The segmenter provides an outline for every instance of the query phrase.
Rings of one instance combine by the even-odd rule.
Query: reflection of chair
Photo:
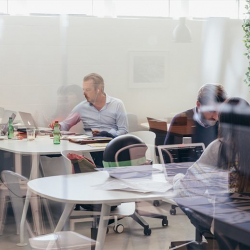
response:
[[[28,180],[27,178],[20,175],[11,171],[4,170],[1,174],[3,182],[1,185],[1,214],[0,235],[3,233],[4,224],[7,214],[7,198],[11,197],[10,198],[16,224],[16,228],[17,234],[19,234],[20,228],[21,215],[20,210],[23,206],[23,197],[25,196],[27,189],[27,185]],[[33,217],[38,215],[39,214],[35,213],[36,209],[34,205],[34,199],[31,199],[31,208],[33,216]],[[46,203],[45,205],[44,203],[46,209],[48,208]],[[51,219],[50,221],[51,225],[53,225]],[[48,210],[46,210],[47,212],[48,214]],[[49,219],[51,218],[50,216]]]
[[[185,144],[169,145],[164,145],[158,146],[159,155],[160,163],[166,165],[164,164],[171,163],[180,163],[180,168],[174,165],[170,165],[171,171],[175,173],[176,174],[180,172],[185,174],[187,170],[187,168],[191,166],[193,161],[194,162],[199,159],[205,148],[204,144],[202,143],[193,143],[189,144]],[[176,213],[176,207],[179,207],[178,206],[174,200],[170,199],[169,198],[169,203],[172,204],[171,207],[170,214],[175,215]],[[164,166],[167,167],[168,165]],[[184,164],[187,163],[189,164]],[[172,169],[175,168],[177,169]],[[168,173],[168,168],[167,171]]]
[[[74,224],[77,223],[81,222],[92,221],[91,236],[92,239],[96,239],[97,233],[97,226],[99,219],[100,215],[100,211],[89,211],[85,210],[87,211],[73,211],[71,215],[70,222],[70,230],[74,230]],[[109,224],[115,223],[114,227],[114,231],[117,233],[122,233],[123,231],[123,225],[117,223],[117,219],[121,219],[125,217],[129,216],[134,213],[135,209],[135,204],[132,202],[129,203],[121,204],[111,212],[110,221],[109,219]],[[82,152],[69,150],[65,150],[60,154],[62,154],[64,162],[65,168],[64,168],[67,173],[71,172],[72,174],[72,164],[70,160],[69,160],[67,156],[69,153],[79,155],[83,155]],[[92,159],[89,153],[84,153],[84,156],[87,157],[92,160]],[[71,218],[73,217],[78,217],[78,218]],[[83,217],[84,215],[84,218],[80,218],[79,217]]]
[[[147,159],[150,159],[154,162],[152,163],[156,163],[155,147],[155,140],[156,136],[154,132],[148,131],[139,131],[135,132],[129,133],[138,137],[146,144],[148,148],[146,152],[146,155]]]
[[[66,249],[83,249],[95,243],[95,241],[74,232],[68,231],[45,235],[35,237],[28,222],[27,224],[27,228],[32,238],[29,239],[31,247],[34,249],[47,249],[48,245],[52,246],[50,249]],[[15,218],[18,229],[19,228],[23,209],[23,191],[21,188],[28,179],[18,174],[11,171],[6,171],[2,171],[2,176],[5,184],[8,189]],[[44,205],[48,216],[51,216],[49,211],[45,201]],[[32,198],[31,200],[31,207],[32,205]],[[42,200],[46,201],[45,199]]]
[[[9,201],[9,194],[7,188],[3,185],[5,184],[0,183],[0,235],[2,235],[6,218],[7,206],[7,205]],[[18,232],[18,227],[17,230],[17,235],[19,231]]]
[[[137,137],[132,135],[124,135],[116,138],[111,141],[107,146],[104,152],[104,167],[127,166],[134,166],[143,165],[147,162],[146,157],[147,146]],[[131,217],[144,228],[144,235],[151,235],[151,229],[149,229],[149,225],[147,223],[140,215],[137,208],[135,212]],[[145,216],[162,219],[162,226],[167,226],[168,224],[167,217],[159,214],[143,212],[143,216]]]

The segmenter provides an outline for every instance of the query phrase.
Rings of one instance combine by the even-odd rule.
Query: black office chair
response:
[[[214,234],[212,234],[210,230],[213,219],[214,218],[210,215],[205,215],[191,209],[182,205],[179,205],[180,209],[187,215],[190,220],[190,221],[195,227],[195,241],[189,241],[171,242],[170,248],[174,248],[174,247],[178,248],[178,245],[181,245],[186,244],[186,249],[189,250],[235,250],[235,247],[231,244],[230,240],[226,237],[214,227]],[[203,235],[207,241],[202,241]]]
[[[131,135],[124,135],[115,138],[108,144],[104,152],[103,157],[103,163],[104,167],[109,167],[136,166],[141,165],[152,164],[152,161],[146,159],[146,155],[147,147],[145,143],[141,141],[138,137]],[[151,230],[147,222],[142,218],[137,208],[135,212],[131,217],[144,228],[144,235],[151,235]],[[162,226],[167,226],[168,224],[167,216],[151,213],[146,213],[142,215],[145,216],[162,219]]]

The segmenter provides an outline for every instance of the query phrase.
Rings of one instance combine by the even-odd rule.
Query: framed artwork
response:
[[[129,75],[129,88],[162,88],[167,87],[168,69],[168,51],[130,51],[128,57],[129,57],[128,61]]]

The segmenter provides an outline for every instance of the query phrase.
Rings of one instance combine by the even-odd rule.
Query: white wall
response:
[[[17,110],[29,111],[37,115],[42,126],[45,122],[42,114],[50,116],[55,113],[57,102],[57,90],[60,85],[76,84],[81,86],[83,76],[94,71],[104,76],[106,93],[124,100],[127,111],[138,115],[139,121],[146,121],[146,116],[161,117],[168,117],[176,113],[194,106],[198,89],[202,84],[210,82],[219,82],[224,84],[230,95],[236,95],[244,97],[249,100],[249,90],[243,81],[247,63],[244,57],[243,34],[240,20],[226,20],[223,27],[216,24],[224,21],[211,19],[207,21],[189,20],[187,24],[192,33],[193,42],[189,44],[177,44],[172,41],[172,31],[177,24],[179,20],[160,19],[116,19],[79,17],[71,16],[66,20],[59,17],[41,17],[1,16],[0,29],[0,106],[10,109]],[[168,76],[164,88],[129,88],[129,74],[128,55],[130,51],[168,51]]]

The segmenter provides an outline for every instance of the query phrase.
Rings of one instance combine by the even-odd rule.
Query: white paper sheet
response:
[[[153,180],[141,178],[126,179],[120,180],[122,179],[113,179],[109,178],[105,183],[98,185],[94,186],[98,189],[105,190],[120,190],[138,192],[146,193],[153,192],[160,193],[164,193],[171,189],[172,187],[171,183],[154,181]]]

